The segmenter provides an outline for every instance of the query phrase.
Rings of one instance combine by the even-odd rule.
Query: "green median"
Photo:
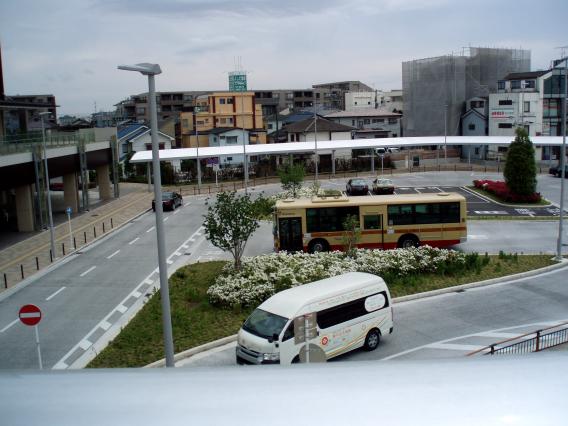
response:
[[[210,305],[207,291],[221,273],[226,262],[216,261],[189,265],[181,268],[170,277],[170,292],[174,347],[176,353],[231,335],[236,333],[253,308],[239,306],[231,308]],[[473,266],[466,271],[457,271],[453,268],[445,269],[442,274],[432,273],[418,273],[399,278],[393,275],[387,280],[392,296],[397,297],[515,274],[541,268],[555,263],[551,255],[479,255]],[[164,357],[163,346],[160,294],[156,292],[135,317],[108,346],[87,367],[95,368],[141,367]]]

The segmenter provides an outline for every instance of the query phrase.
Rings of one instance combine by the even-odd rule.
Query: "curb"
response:
[[[89,250],[111,236],[116,232],[122,229],[126,225],[151,210],[151,207],[133,216],[110,231],[93,240],[82,246],[77,250],[73,251],[58,259],[45,268],[39,271],[10,287],[0,292],[0,302],[6,299],[29,285],[38,279],[62,265],[70,261],[73,257],[77,255],[77,251]]]
[[[516,205],[509,204],[505,204],[501,202],[495,200],[483,194],[478,193],[478,192],[471,189],[466,186],[460,187],[467,192],[474,195],[478,196],[483,199],[489,202],[505,207],[533,208],[537,209],[544,208],[548,208],[551,206],[559,207],[552,202],[546,199],[550,204],[546,205],[539,205],[535,206],[534,204],[514,204]]]
[[[442,294],[451,293],[462,290],[516,281],[517,280],[550,272],[567,267],[568,265],[568,259],[563,259],[560,263],[525,272],[487,280],[450,287],[406,296],[397,297],[392,299],[393,303],[399,303],[432,297]],[[181,352],[174,355],[174,363],[181,360],[191,357],[195,355],[233,342],[237,340],[237,334],[234,334]],[[165,367],[165,359],[161,359],[145,366],[141,368],[156,368]]]

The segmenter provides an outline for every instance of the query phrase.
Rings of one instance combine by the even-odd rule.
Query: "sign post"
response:
[[[73,243],[72,227],[71,222],[71,217],[72,209],[71,207],[67,207],[66,210],[67,217],[68,219],[69,233],[70,247],[70,251],[74,248]]]
[[[304,343],[303,354],[305,354],[305,359],[306,363],[310,363],[310,345],[309,341],[317,336],[317,313],[309,313],[302,316],[296,317],[294,320],[294,334],[295,344],[299,344]]]
[[[42,315],[41,310],[36,306],[32,304],[29,304],[22,307],[19,312],[19,318],[21,322],[25,325],[30,326],[34,326],[35,330],[35,334],[39,365],[39,370],[43,369],[41,353],[39,337],[39,333],[37,324],[41,321]]]

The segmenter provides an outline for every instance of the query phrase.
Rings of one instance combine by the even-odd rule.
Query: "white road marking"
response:
[[[147,230],[146,233],[148,233],[154,230],[155,228],[155,226],[153,226]]]
[[[136,298],[139,298],[142,294],[140,292],[136,291],[133,294],[132,292],[132,296]]]
[[[173,265],[173,261],[168,259],[167,262],[167,264],[171,265],[172,263]]]
[[[153,284],[154,281],[150,279],[147,279],[142,282],[150,285]]]
[[[129,241],[129,245],[132,245],[133,244],[141,238],[138,237],[136,238],[130,242]]]
[[[495,338],[500,339],[507,339],[511,338],[518,337],[518,334],[502,332],[484,332],[482,333],[476,334],[476,336],[485,337]]]
[[[99,324],[102,329],[106,331],[107,330],[111,327],[111,323],[110,323],[107,321],[104,320]]]
[[[194,239],[193,237],[188,240],[191,242],[195,242],[195,237]],[[187,248],[189,247],[184,247]]]
[[[58,294],[63,291],[66,287],[64,286],[62,287],[52,294],[45,299],[47,301],[51,300],[53,298]]]
[[[14,325],[20,321],[19,318],[10,323],[6,326],[0,330],[0,333],[2,333],[4,332]]]
[[[80,277],[82,277],[86,275],[90,272],[96,268],[96,266],[93,266],[91,267],[82,273],[81,272]]]
[[[473,211],[477,214],[484,215],[506,215],[509,213],[506,211]]]
[[[93,345],[92,344],[92,343],[86,339],[84,339],[79,343],[79,347],[84,350],[86,350]]]
[[[117,250],[113,253],[106,258],[109,259],[110,259],[120,252],[120,250],[121,249]]]
[[[469,352],[481,349],[487,346],[477,345],[460,344],[444,343],[433,343],[435,344],[428,345],[427,348],[432,349],[445,349],[463,351]]]
[[[468,235],[467,237],[468,239],[477,240],[487,240],[489,236],[480,234],[481,235]]]
[[[179,213],[179,210],[177,210],[172,214],[175,215]]]
[[[188,202],[183,205],[186,206],[187,206],[191,204],[191,202]]]
[[[163,220],[163,222],[165,222],[169,219],[169,215],[167,218],[166,216]]]
[[[126,312],[128,308],[121,304],[118,306],[117,306],[116,310],[123,314],[124,313]]]

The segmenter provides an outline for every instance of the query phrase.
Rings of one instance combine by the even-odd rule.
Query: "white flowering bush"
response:
[[[319,195],[323,195],[324,191],[321,188],[319,183],[314,182],[311,186],[303,186],[296,190],[296,197],[294,197],[294,194],[292,190],[285,191],[272,195],[270,198],[277,200],[293,198],[311,198],[312,196]]]
[[[389,283],[389,277],[398,278],[425,273],[451,273],[465,269],[471,263],[465,253],[449,250],[423,246],[418,248],[387,250],[388,251],[357,249],[355,257],[349,257],[340,251],[310,254],[301,252],[293,253],[282,252],[248,258],[244,258],[240,271],[236,271],[231,264],[227,264],[208,292],[211,304],[231,307],[240,306],[255,306],[279,291],[299,285],[353,271],[365,272],[381,276]]]

